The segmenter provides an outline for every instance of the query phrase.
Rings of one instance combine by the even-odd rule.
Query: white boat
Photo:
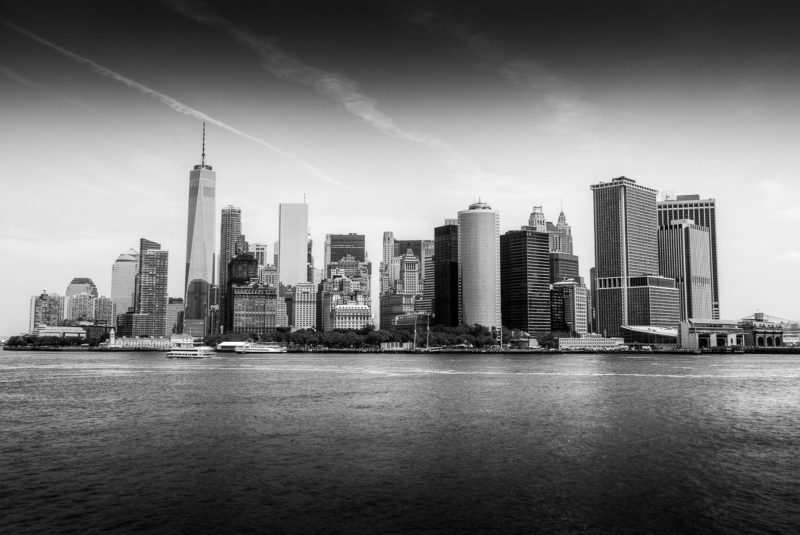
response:
[[[236,353],[283,353],[287,352],[286,346],[275,342],[253,342],[238,346],[234,349]]]
[[[173,339],[173,343],[166,355],[167,358],[209,358],[215,353],[214,348],[204,345],[195,345],[193,340],[190,336],[185,338],[177,339]]]

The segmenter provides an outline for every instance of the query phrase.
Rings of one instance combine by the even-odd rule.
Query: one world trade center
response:
[[[190,172],[188,214],[184,319],[184,333],[199,337],[207,335],[211,328],[209,310],[213,272],[214,246],[215,189],[216,175],[211,166],[205,164],[205,122],[203,128],[203,144],[201,162]]]

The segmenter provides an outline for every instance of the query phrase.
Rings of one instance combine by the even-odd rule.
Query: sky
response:
[[[230,204],[241,207],[243,231],[249,242],[267,242],[270,256],[277,237],[278,203],[307,201],[317,267],[321,267],[325,233],[363,233],[376,272],[384,230],[401,239],[432,239],[434,229],[479,198],[500,212],[501,233],[525,225],[534,205],[554,222],[563,207],[585,278],[594,257],[591,184],[624,175],[661,192],[716,198],[721,317],[735,320],[759,310],[778,317],[798,320],[800,245],[795,230],[800,220],[800,142],[800,35],[796,30],[797,13],[790,2],[565,1],[543,6],[485,0],[446,1],[388,0],[217,2],[0,1],[0,137],[4,200],[0,216],[1,281],[0,336],[27,331],[30,297],[45,289],[62,294],[73,277],[92,277],[102,295],[110,295],[112,262],[143,237],[159,242],[170,253],[169,295],[183,296],[189,172],[200,161],[202,121],[207,122],[206,155],[217,174],[217,209]]]

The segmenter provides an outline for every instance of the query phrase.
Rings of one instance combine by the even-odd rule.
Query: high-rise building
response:
[[[278,273],[279,283],[284,287],[293,286],[299,283],[308,281],[308,205],[304,203],[280,203],[279,208],[279,242]]]
[[[589,290],[577,280],[570,280],[553,283],[550,293],[551,319],[551,330],[555,332],[567,332],[582,336],[588,334],[589,314]]]
[[[275,333],[278,322],[278,300],[276,288],[250,282],[248,283],[230,283],[230,292],[232,307],[230,332],[261,336]]]
[[[499,214],[491,209],[489,204],[479,201],[470,205],[468,210],[458,212],[459,323],[463,325],[479,324],[489,328],[501,328],[501,318],[500,256],[499,237]]]
[[[658,222],[656,204],[656,190],[637,184],[634,180],[624,177],[618,177],[609,182],[592,185],[594,202],[595,254],[596,281],[595,279],[597,329],[606,336],[622,336],[622,325],[645,325],[665,327],[676,327],[678,323],[678,293],[673,280],[658,276]],[[669,310],[674,303],[675,311]]]
[[[577,255],[561,252],[549,252],[550,283],[554,283],[570,279],[576,280],[580,279],[579,268],[579,259]]]
[[[543,334],[551,331],[550,304],[550,270],[549,261],[550,257],[549,234],[529,226],[517,231],[510,231],[500,236],[501,305],[502,315],[505,326],[522,330],[532,334]]]
[[[139,255],[134,249],[131,249],[119,255],[112,267],[111,298],[115,305],[117,314],[122,314],[127,312],[134,307],[134,299],[136,284],[136,276],[138,272],[138,261]],[[114,319],[113,323],[117,323]]]
[[[316,316],[317,310],[317,289],[313,282],[304,282],[297,284],[294,288],[293,299],[292,303],[293,309],[293,323],[292,327],[296,329],[314,329],[317,325],[317,320]]]
[[[116,305],[113,300],[105,296],[101,296],[94,300],[94,321],[99,324],[103,324],[111,326],[115,324],[116,316]]]
[[[718,274],[717,251],[716,218],[715,199],[703,199],[698,195],[693,195],[679,195],[673,199],[668,199],[658,202],[658,218],[660,227],[668,226],[673,220],[688,219],[694,220],[695,224],[709,229],[711,254],[712,302],[712,319],[720,319],[719,279]]]
[[[65,297],[57,294],[49,293],[44,289],[41,295],[31,297],[29,323],[29,333],[33,334],[39,325],[54,326],[60,325],[64,318],[64,305]]]
[[[70,320],[86,320],[93,319],[93,305],[92,298],[96,298],[98,294],[96,286],[92,279],[84,277],[77,277],[72,279],[67,288],[65,294],[65,319]],[[73,298],[78,298],[79,303],[77,303],[73,306]],[[78,310],[77,316],[73,315],[73,309]]]
[[[208,333],[211,327],[209,319],[210,295],[214,268],[215,196],[216,174],[210,165],[205,163],[205,123],[203,129],[203,147],[200,165],[195,165],[190,174],[188,204],[187,249],[186,258],[184,332],[193,336],[203,336]]]
[[[269,264],[267,257],[267,244],[261,243],[253,243],[249,245],[252,252],[253,252],[257,260],[259,266],[265,266]]]
[[[96,297],[99,295],[95,284],[90,278],[82,277],[77,277],[72,279],[66,290],[65,296],[67,298],[84,293]]]
[[[96,297],[88,293],[80,293],[69,297],[65,302],[67,309],[65,313],[66,318],[75,321],[94,321],[95,317],[95,303]]]
[[[221,209],[220,242],[219,267],[217,280],[219,286],[222,290],[223,300],[228,280],[228,265],[233,257],[237,254],[237,244],[240,240],[242,228],[241,221],[241,208],[229,205]],[[239,242],[239,249],[243,245]]]
[[[183,298],[177,298],[169,297],[167,305],[166,322],[166,334],[182,334],[184,306]]]
[[[435,275],[434,310],[434,323],[449,326],[458,326],[458,223],[456,219],[447,219],[445,224],[434,229],[434,269]]]
[[[141,238],[140,243],[140,251],[139,272],[137,277],[136,314],[147,314],[151,316],[153,329],[149,336],[159,337],[167,335],[166,322],[168,295],[168,251],[161,250],[160,244]]]
[[[571,231],[571,227],[567,224],[563,209],[559,215],[556,225],[548,224],[548,232],[550,232],[550,244],[551,252],[562,253],[573,255],[573,243]]]
[[[347,234],[326,234],[325,245],[325,268],[332,262],[336,262],[349,255],[359,262],[366,262],[365,235],[353,233]]]
[[[680,303],[680,320],[685,321],[689,319],[712,319],[713,309],[713,291],[710,230],[706,227],[695,225],[691,219],[672,220],[669,225],[659,227],[659,259],[661,275],[675,279],[679,291]]]

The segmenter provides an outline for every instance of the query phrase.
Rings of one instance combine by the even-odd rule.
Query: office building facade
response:
[[[678,195],[677,197],[657,202],[659,226],[668,226],[673,220],[692,219],[696,225],[708,228],[709,232],[711,256],[712,302],[712,319],[720,319],[720,307],[719,282],[717,256],[716,201],[711,198],[702,199],[699,195]]]
[[[203,149],[200,164],[190,171],[188,205],[187,244],[186,257],[184,310],[184,333],[194,336],[203,336],[209,333],[211,329],[210,314],[211,287],[213,283],[215,226],[215,205],[216,173],[205,161],[205,124],[203,130]]]
[[[111,290],[111,298],[115,305],[117,315],[128,312],[134,305],[134,301],[136,278],[138,271],[138,261],[139,255],[137,251],[133,249],[129,250],[119,255],[112,267]]]
[[[550,314],[550,270],[549,261],[550,238],[548,233],[537,231],[529,226],[517,231],[509,231],[500,237],[501,306],[502,316],[505,326],[522,330],[532,334],[543,334],[549,332],[551,327]]]
[[[675,279],[679,291],[680,309],[680,321],[692,319],[713,319],[713,289],[710,230],[706,227],[695,225],[691,218],[681,220],[673,220],[669,225],[659,227],[659,259],[661,275]]]
[[[499,221],[499,214],[493,210],[489,204],[480,201],[470,205],[468,209],[458,212],[459,324],[464,325],[480,324],[488,328],[500,328],[502,324],[501,319]]]
[[[448,219],[443,226],[434,228],[434,314],[433,323],[449,326],[458,326],[458,219]]]
[[[299,283],[308,281],[308,205],[304,203],[280,203],[279,208],[279,233],[278,272],[279,284],[284,287],[293,286]]]

